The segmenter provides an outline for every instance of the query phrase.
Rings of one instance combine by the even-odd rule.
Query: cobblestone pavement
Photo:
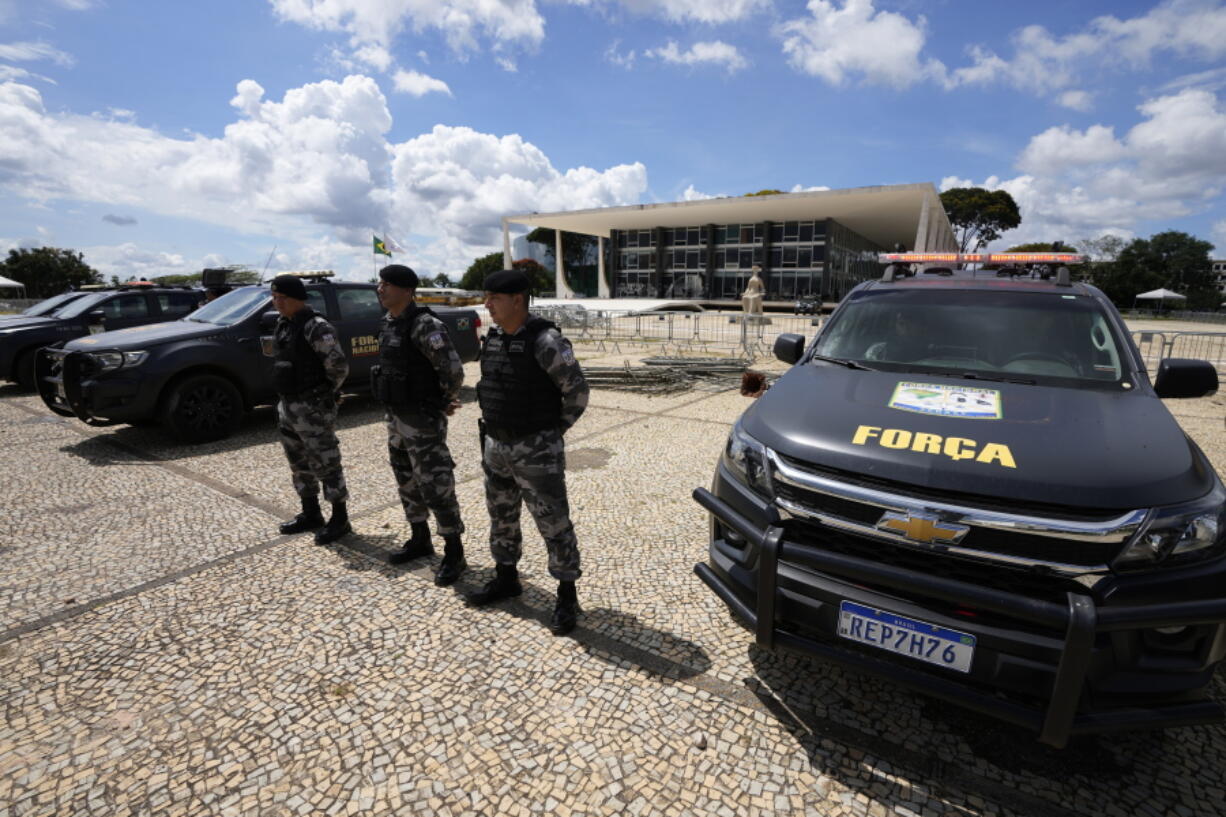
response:
[[[585,569],[578,589],[585,613],[573,638],[553,638],[545,628],[554,589],[540,537],[526,525],[523,597],[492,609],[469,610],[458,597],[492,575],[472,404],[453,421],[451,437],[472,570],[455,590],[432,585],[432,563],[398,571],[382,559],[408,535],[388,464],[380,413],[367,399],[353,398],[342,408],[340,438],[352,500],[355,533],[328,549],[275,531],[296,505],[270,411],[256,412],[232,440],[190,448],[175,446],[156,428],[92,428],[48,415],[36,398],[0,388],[0,431],[4,436],[0,547],[0,815],[608,814],[829,815],[1053,815],[1213,815],[1225,812],[1226,728],[1204,727],[1094,738],[1057,753],[1012,729],[808,658],[762,653],[690,570],[705,557],[707,522],[689,490],[707,483],[730,424],[746,403],[735,393],[640,396],[602,390],[568,439],[569,483]],[[1170,404],[1224,472],[1223,397]]]

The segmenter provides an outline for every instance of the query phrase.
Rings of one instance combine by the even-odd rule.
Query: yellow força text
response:
[[[851,442],[856,445],[867,445],[871,440],[883,447],[891,449],[907,449],[917,452],[948,457],[956,461],[972,459],[982,463],[995,463],[1008,468],[1016,468],[1016,464],[1008,445],[993,443],[981,444],[974,440],[962,437],[945,437],[936,434],[863,425],[859,425]]]

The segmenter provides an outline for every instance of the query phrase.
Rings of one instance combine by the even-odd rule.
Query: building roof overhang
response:
[[[799,221],[831,218],[882,247],[889,248],[898,243],[908,248],[914,247],[927,203],[928,218],[943,222],[942,231],[952,231],[936,190],[931,182],[755,196],[730,197],[680,202],[634,205],[549,213],[532,213],[506,216],[504,222],[609,238],[612,230],[625,230],[769,221]]]

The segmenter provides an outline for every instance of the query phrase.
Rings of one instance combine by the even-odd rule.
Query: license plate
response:
[[[845,638],[939,666],[969,673],[976,643],[974,636],[849,601],[841,601],[838,634]]]

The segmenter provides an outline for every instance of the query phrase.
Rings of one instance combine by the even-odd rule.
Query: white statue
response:
[[[762,314],[763,309],[764,289],[763,281],[759,275],[760,267],[756,265],[752,267],[752,274],[742,295],[742,305],[744,314],[748,315],[752,314],[757,315]]]

